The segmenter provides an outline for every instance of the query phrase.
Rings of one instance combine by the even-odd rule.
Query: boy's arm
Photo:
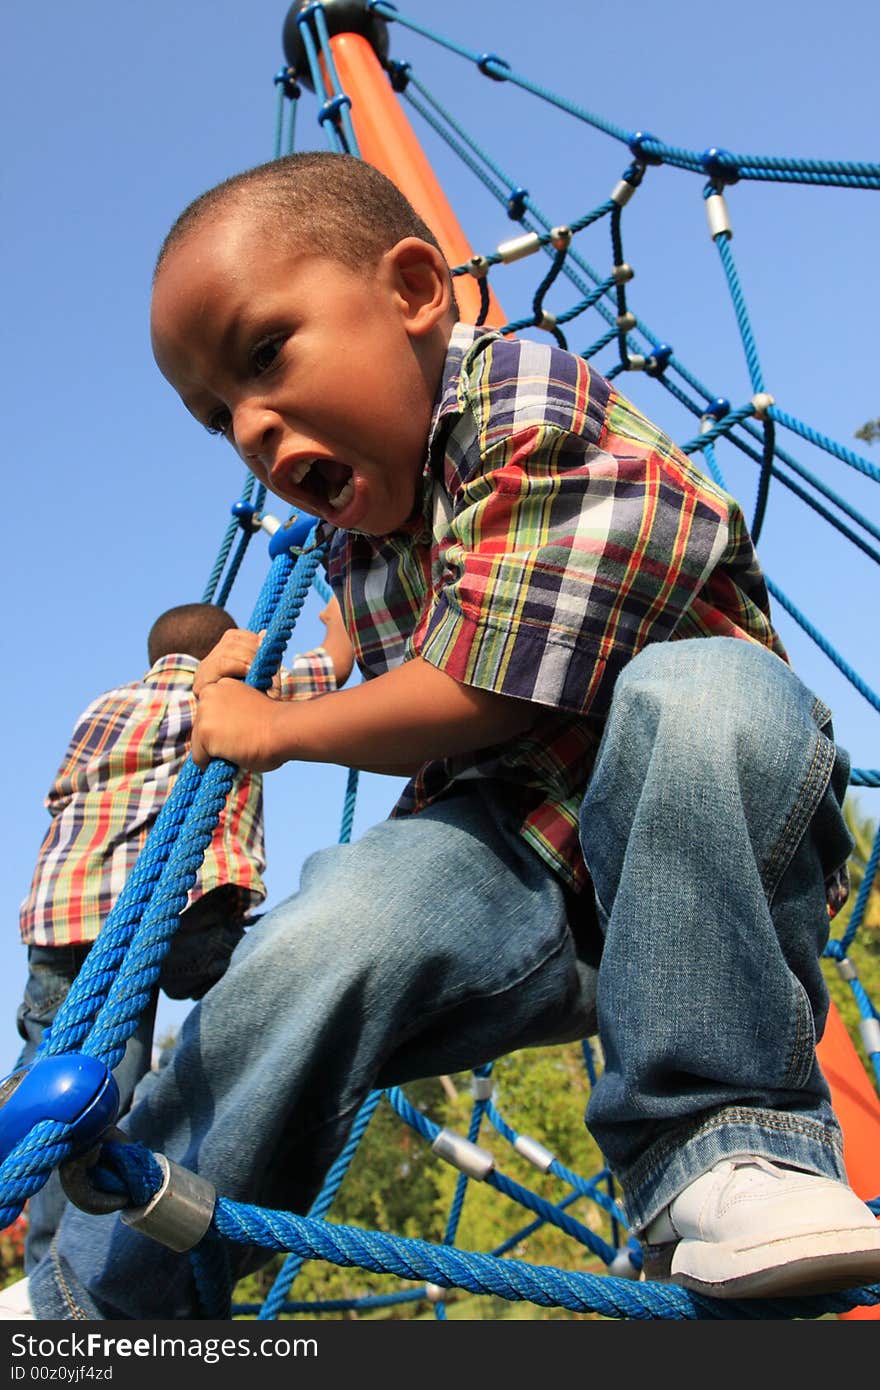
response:
[[[271,692],[279,698],[300,700],[312,698],[316,695],[328,693],[343,686],[349,678],[354,664],[354,649],[347,632],[339,603],[333,596],[318,616],[325,626],[325,634],[320,646],[309,652],[296,654],[289,668],[281,667]]]
[[[526,731],[537,713],[531,703],[460,683],[419,657],[366,683],[301,703],[276,702],[236,680],[223,679],[200,687],[192,745],[193,759],[204,768],[212,757],[222,756],[250,771],[269,771],[288,761],[325,762],[401,775],[413,772],[426,761],[472,751],[506,741]]]
[[[346,630],[338,601],[333,597],[318,616],[325,625],[325,639],[314,652],[299,655],[294,658],[293,672],[282,667],[275,675],[269,693],[274,699],[305,700],[342,686],[350,676],[354,661],[354,651]],[[193,692],[197,698],[204,687],[226,677],[245,678],[252,664],[265,633],[235,628],[225,632],[210,653],[200,662],[194,677]]]
[[[320,620],[325,624],[326,633],[322,646],[332,661],[337,688],[343,686],[350,676],[354,663],[354,649],[346,629],[342,611],[337,599],[333,596],[319,615]]]

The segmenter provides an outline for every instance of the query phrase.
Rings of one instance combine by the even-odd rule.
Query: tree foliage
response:
[[[876,418],[868,421],[860,427],[854,432],[855,437],[869,444],[873,444],[878,439],[880,439],[880,418]]]

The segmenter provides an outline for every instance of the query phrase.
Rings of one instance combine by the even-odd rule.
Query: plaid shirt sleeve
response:
[[[730,561],[743,533],[730,522],[732,501],[695,469],[677,447],[581,359],[535,344],[494,339],[479,345],[461,379],[458,421],[444,442],[444,474],[452,512],[439,543],[434,601],[414,635],[414,650],[461,682],[578,714],[604,714],[619,670],[647,642],[668,639],[724,559]]]
[[[336,689],[335,671],[331,657],[323,647],[319,647],[314,650],[296,655],[289,668],[280,667],[281,699],[300,700],[331,692]]]

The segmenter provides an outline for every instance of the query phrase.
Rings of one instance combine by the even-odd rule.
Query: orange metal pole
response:
[[[357,33],[341,33],[331,38],[331,48],[341,87],[351,100],[351,116],[362,157],[392,179],[434,233],[450,265],[459,265],[470,259],[474,253],[416,136],[368,40]],[[456,277],[455,287],[462,318],[465,322],[475,322],[481,312],[479,286],[471,276]],[[507,319],[490,288],[490,302],[487,323],[497,327],[503,326]]]
[[[368,40],[358,34],[342,33],[330,38],[333,56],[342,89],[350,98],[352,120],[362,156],[394,181],[435,234],[450,265],[462,264],[474,253]],[[845,1162],[851,1186],[864,1200],[880,1194],[880,1102],[833,1003],[824,1035],[817,1052],[832,1093],[832,1102],[843,1129]],[[470,276],[457,279],[456,289],[463,320],[473,322],[479,316],[480,290]],[[491,289],[488,323],[501,327],[507,320]],[[879,1307],[854,1310],[843,1317],[880,1317]]]
[[[844,1157],[850,1184],[863,1200],[880,1196],[880,1099],[874,1089],[837,1008],[832,1003],[823,1037],[817,1049],[820,1065],[832,1091],[834,1109],[844,1131]]]
[[[843,1131],[844,1141],[844,1159],[850,1186],[864,1201],[880,1195],[880,1102],[836,1006],[832,1003],[823,1037],[816,1049],[819,1061],[832,1093],[832,1102]],[[837,1316],[845,1320],[880,1320],[880,1305],[856,1308]]]

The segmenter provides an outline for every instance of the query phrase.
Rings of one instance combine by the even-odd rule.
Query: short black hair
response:
[[[155,620],[148,635],[148,659],[151,666],[162,657],[173,654],[184,654],[202,660],[212,649],[226,630],[238,626],[227,610],[209,603],[189,603],[168,609]]]
[[[154,280],[169,252],[206,217],[216,213],[226,206],[237,206],[264,216],[283,237],[301,247],[335,259],[356,270],[377,262],[381,255],[406,237],[415,236],[441,250],[436,236],[390,179],[364,160],[351,155],[328,152],[302,152],[270,161],[233,175],[200,195],[184,209],[166,236],[157,257]]]

